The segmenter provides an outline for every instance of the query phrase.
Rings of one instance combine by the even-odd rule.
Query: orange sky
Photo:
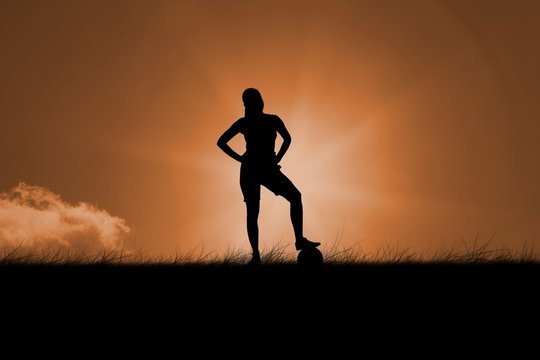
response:
[[[266,102],[265,112],[279,114],[292,134],[293,143],[282,163],[284,171],[303,192],[306,236],[329,245],[339,236],[345,246],[358,244],[372,251],[394,241],[419,251],[452,245],[461,238],[472,241],[478,231],[483,241],[495,234],[500,245],[518,249],[539,239],[540,229],[540,91],[538,2],[489,0],[353,1],[52,1],[3,1],[0,5],[0,122],[0,191],[7,191],[21,181],[46,188],[72,203],[87,202],[125,220],[131,228],[131,242],[151,254],[165,254],[204,245],[206,252],[248,245],[244,227],[244,206],[238,183],[238,165],[219,150],[215,143],[220,134],[243,113],[241,94],[246,87],[258,87]],[[261,216],[261,248],[270,247],[276,242],[293,243],[286,202],[263,190]]]

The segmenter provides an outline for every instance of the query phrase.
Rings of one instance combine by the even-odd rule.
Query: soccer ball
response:
[[[300,251],[298,255],[297,260],[299,265],[305,267],[317,267],[322,265],[323,261],[323,256],[320,250],[314,248],[305,248]]]

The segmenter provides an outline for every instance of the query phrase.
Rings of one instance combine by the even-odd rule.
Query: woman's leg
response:
[[[280,195],[290,202],[290,216],[295,236],[296,242],[295,246],[297,250],[307,247],[316,247],[321,244],[318,242],[313,242],[306,239],[303,234],[303,210],[302,197],[300,192],[292,182],[292,181],[285,176],[281,171],[277,171],[262,184],[272,191],[277,195]]]
[[[260,260],[260,255],[258,247],[259,239],[258,218],[260,206],[260,200],[252,200],[250,201],[246,201],[247,219],[247,230],[249,241],[253,251],[253,258],[256,259],[256,258]]]
[[[290,217],[295,236],[296,242],[303,240],[303,208],[301,194],[294,184],[280,171],[276,171],[263,182],[262,184],[277,195],[283,196],[290,204]]]
[[[295,236],[296,242],[303,240],[303,208],[301,194],[295,187],[295,190],[283,195],[290,203],[290,216]]]

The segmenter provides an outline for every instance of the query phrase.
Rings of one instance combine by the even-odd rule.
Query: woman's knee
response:
[[[256,220],[259,214],[259,210],[260,206],[258,201],[256,202],[246,202],[247,216],[248,220]]]
[[[286,199],[291,203],[301,203],[302,199],[301,200],[301,195],[300,191],[295,189],[295,191],[293,191],[288,194],[287,193]]]

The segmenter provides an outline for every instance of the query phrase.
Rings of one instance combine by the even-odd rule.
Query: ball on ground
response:
[[[298,254],[297,261],[300,266],[309,267],[314,267],[321,266],[323,262],[323,256],[320,250],[316,248],[306,248],[301,250]]]

